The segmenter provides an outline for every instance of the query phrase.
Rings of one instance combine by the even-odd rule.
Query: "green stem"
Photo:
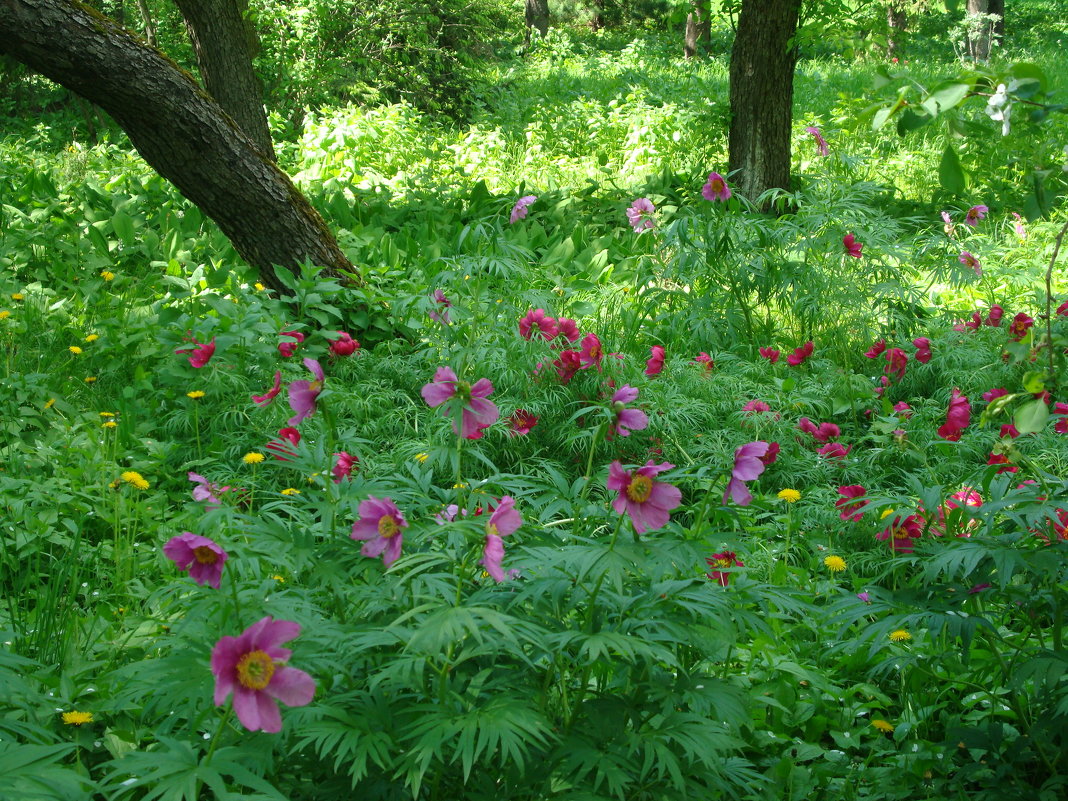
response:
[[[580,500],[585,497],[589,487],[592,474],[593,464],[596,449],[604,435],[610,423],[606,421],[599,426],[595,433],[592,441],[584,475],[584,482],[579,495]]]

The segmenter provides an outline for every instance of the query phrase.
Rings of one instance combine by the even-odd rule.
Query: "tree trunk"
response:
[[[136,0],[143,24],[145,40],[151,47],[157,47],[157,40],[155,26],[146,0]]]
[[[970,57],[974,60],[985,62],[989,59],[991,46],[990,31],[990,26],[984,21],[975,20],[975,28],[969,32],[967,44]],[[989,0],[967,0],[967,12],[970,17],[974,15],[984,15],[988,13]]]
[[[993,24],[993,33],[999,44],[1004,41],[1005,29],[1005,0],[988,0],[988,13],[998,15],[999,19]]]
[[[106,110],[123,129],[144,159],[217,223],[241,256],[259,272],[264,283],[277,290],[283,289],[272,265],[295,268],[307,261],[326,268],[330,274],[353,269],[324,222],[285,174],[262,154],[212,97],[198,87],[189,74],[106,17],[75,0],[0,0],[0,53],[6,53]]]
[[[793,76],[798,52],[791,42],[797,27],[801,0],[743,0],[729,68],[729,87],[731,114],[728,142],[730,171],[734,174],[732,180],[742,195],[752,201],[770,188],[789,189],[790,179]]]
[[[893,56],[897,50],[903,39],[903,35],[907,28],[908,19],[906,7],[902,5],[901,0],[891,0],[887,6],[887,21],[889,32],[887,43],[887,56]]]
[[[590,20],[591,31],[596,32],[605,27],[604,11],[605,9],[605,0],[593,0],[593,14]]]
[[[274,160],[275,156],[264,105],[262,84],[253,69],[252,60],[260,47],[255,31],[244,15],[247,10],[246,0],[174,0],[184,18],[189,36],[194,48],[203,84],[207,90],[259,148],[262,154]]]
[[[548,0],[525,0],[525,7],[526,33],[526,43],[529,44],[531,33],[531,27],[536,28],[543,37],[547,34],[550,16]]]

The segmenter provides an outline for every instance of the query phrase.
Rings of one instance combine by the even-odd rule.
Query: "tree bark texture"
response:
[[[798,52],[791,42],[797,28],[801,0],[743,0],[729,68],[729,89],[731,113],[728,141],[730,169],[734,186],[751,201],[770,188],[789,189],[790,180],[793,77]]]
[[[144,31],[144,37],[147,43],[153,47],[157,47],[157,41],[155,28],[150,9],[147,4],[147,0],[137,0],[138,9],[142,20]]]
[[[525,5],[526,37],[527,44],[529,44],[531,27],[536,28],[543,37],[547,34],[549,24],[550,16],[548,0],[526,0]]]
[[[890,0],[887,6],[887,22],[889,30],[889,36],[887,42],[887,54],[891,56],[895,54],[904,38],[904,34],[907,28],[908,21],[907,8],[898,0]]]
[[[991,48],[991,27],[983,23],[975,33],[968,37],[968,46],[969,54],[974,60],[985,62],[989,60]],[[967,14],[972,15],[983,15],[994,12],[989,11],[990,0],[967,0]]]
[[[275,159],[267,117],[264,109],[262,84],[253,69],[252,61],[260,45],[255,31],[243,13],[248,9],[245,0],[174,0],[183,16],[190,39],[193,45],[204,86],[256,145],[264,156]]]
[[[285,173],[262,154],[212,97],[198,87],[194,79],[157,50],[151,48],[111,20],[76,0],[0,0],[0,53],[6,53],[103,108],[119,123],[144,159],[217,224],[243,258],[259,272],[264,283],[277,290],[283,290],[272,265],[294,268],[306,261],[326,268],[333,275],[352,268],[327,226]]]
[[[684,33],[684,55],[688,60],[697,56],[697,45],[702,37],[707,38],[709,34],[710,16],[710,11],[708,7],[708,0],[693,0],[691,4],[692,9],[687,15]]]

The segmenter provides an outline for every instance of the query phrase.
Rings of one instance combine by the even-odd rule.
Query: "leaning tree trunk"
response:
[[[743,0],[729,68],[729,87],[731,114],[728,142],[730,171],[734,173],[732,181],[742,195],[752,201],[770,188],[789,189],[790,178],[793,77],[798,52],[791,42],[797,27],[801,0]]]
[[[326,268],[332,274],[353,268],[322,219],[287,176],[262,154],[212,97],[199,88],[188,73],[106,17],[77,0],[0,0],[0,53],[6,53],[103,108],[119,123],[144,159],[215,222],[245,260],[260,272],[263,282],[278,291],[283,288],[272,266],[296,267],[307,261]]]
[[[154,47],[157,46],[157,40],[156,33],[150,10],[147,4],[147,0],[137,0],[138,7],[142,20],[144,31],[144,38],[149,45]]]
[[[252,67],[252,60],[259,50],[259,41],[255,31],[243,13],[247,10],[247,0],[174,0],[182,14],[195,51],[202,80],[207,90],[259,148],[263,155],[275,159],[273,145],[263,102],[263,86]]]
[[[531,33],[531,27],[536,28],[543,37],[547,34],[549,24],[550,16],[548,0],[525,0],[526,44],[529,44]]]
[[[902,4],[902,0],[891,0],[887,6],[887,22],[889,30],[889,35],[887,41],[887,56],[893,56],[901,44],[908,24],[907,8]]]

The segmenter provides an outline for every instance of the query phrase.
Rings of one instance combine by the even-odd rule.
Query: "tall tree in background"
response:
[[[742,195],[753,201],[769,188],[789,189],[790,181],[793,80],[798,51],[792,41],[797,29],[801,0],[743,0],[729,67],[729,88],[731,115],[728,140],[729,164],[733,182]]]
[[[7,54],[104,109],[121,126],[142,158],[218,224],[240,255],[258,271],[264,283],[277,290],[282,288],[273,265],[295,268],[307,260],[332,272],[353,269],[323,220],[285,174],[258,147],[211,96],[166,57],[114,22],[77,0],[0,0],[0,54]]]
[[[697,43],[703,35],[707,39],[709,32],[711,11],[709,7],[709,0],[692,0],[691,9],[688,13],[686,18],[684,36],[684,55],[687,59],[694,58],[697,53]]]
[[[525,0],[526,44],[529,44],[531,33],[531,28],[536,28],[543,37],[546,35],[549,26],[550,14],[548,0]]]

